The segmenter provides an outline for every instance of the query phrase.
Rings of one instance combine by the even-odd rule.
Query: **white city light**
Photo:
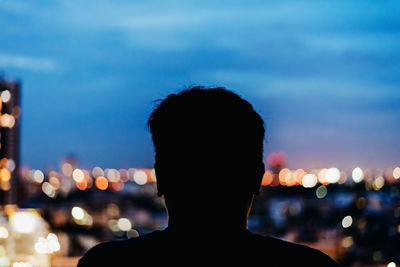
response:
[[[356,167],[352,172],[352,178],[355,183],[358,183],[362,181],[364,177],[364,173],[362,169],[360,167]]]

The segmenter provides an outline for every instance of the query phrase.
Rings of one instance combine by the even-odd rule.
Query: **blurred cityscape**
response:
[[[0,81],[1,114],[0,121],[1,134],[0,167],[0,267],[59,266],[75,266],[79,258],[90,248],[100,242],[134,237],[167,227],[167,217],[163,200],[156,193],[156,174],[154,169],[135,166],[125,169],[103,168],[97,165],[90,169],[81,168],[77,158],[66,156],[61,162],[59,169],[42,170],[19,165],[19,119],[21,112],[18,100],[19,86],[17,82]],[[261,193],[256,197],[249,220],[249,227],[251,231],[307,245],[321,250],[332,257],[342,266],[381,266],[394,267],[400,264],[400,166],[394,166],[389,169],[363,169],[356,166],[348,171],[329,166],[325,168],[309,170],[286,168],[287,161],[285,152],[267,154],[266,161],[267,169],[263,177]]]

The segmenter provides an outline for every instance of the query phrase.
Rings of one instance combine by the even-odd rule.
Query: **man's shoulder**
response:
[[[158,240],[162,238],[162,231],[154,231],[154,232],[133,238],[125,240],[121,240],[105,242],[99,244],[93,247],[85,253],[85,255],[79,260],[78,267],[97,266],[108,266],[108,263],[116,263],[126,261],[126,260],[135,258],[137,259],[152,247],[154,248],[154,245],[159,243]]]
[[[197,261],[202,260],[209,260],[210,257],[219,262],[234,262],[242,260],[246,260],[250,263],[268,263],[269,266],[338,266],[330,257],[319,251],[310,247],[289,242],[275,238],[251,233],[249,232],[227,236],[210,236],[202,237],[194,236],[189,233],[184,236],[165,231],[156,231],[139,237],[126,240],[106,242],[98,245],[89,250],[79,261],[78,267],[99,266],[118,266],[120,263],[125,266],[130,266],[128,262],[140,262],[149,261],[154,263],[161,262],[185,262],[185,257],[197,258]]]
[[[265,251],[265,253],[270,254],[268,258],[280,266],[285,266],[289,263],[294,265],[292,266],[302,266],[301,263],[306,263],[306,266],[337,266],[337,263],[327,255],[322,252],[318,250],[305,245],[297,244],[273,237],[256,234],[251,234],[251,238],[258,248],[257,247],[257,251],[260,250]]]

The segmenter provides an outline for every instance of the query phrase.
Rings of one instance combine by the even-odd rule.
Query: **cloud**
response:
[[[0,51],[0,68],[16,68],[21,69],[38,72],[49,72],[55,70],[57,65],[53,60],[45,58],[38,58],[21,55],[1,53]]]

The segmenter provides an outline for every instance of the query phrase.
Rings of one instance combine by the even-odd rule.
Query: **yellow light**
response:
[[[50,233],[46,236],[48,237],[46,238],[48,241],[53,240],[57,240],[58,242],[58,238],[57,235],[53,234],[55,233]]]
[[[72,176],[75,181],[79,183],[83,181],[85,176],[83,171],[79,169],[75,169],[72,173]]]
[[[12,266],[13,267],[32,267],[32,264],[28,262],[14,262]]]
[[[347,216],[345,216],[342,221],[342,224],[343,228],[347,228],[351,226],[353,221],[352,217],[349,215]]]
[[[7,228],[3,227],[5,226],[0,226],[0,238],[3,239],[7,239],[9,235]]]
[[[51,252],[59,251],[61,247],[60,246],[60,242],[59,244],[58,237],[53,233],[49,233],[46,238],[47,244],[48,242],[48,247]]]
[[[85,215],[85,211],[81,208],[76,206],[72,208],[71,213],[74,219],[79,220],[80,220],[84,219]]]
[[[352,178],[355,183],[358,183],[362,181],[364,177],[364,173],[362,169],[359,167],[357,167],[353,169],[352,174]]]
[[[0,171],[0,177],[1,181],[6,182],[8,182],[11,178],[11,174],[9,170],[5,168],[1,168]]]
[[[11,189],[11,185],[9,181],[6,182],[2,181],[1,180],[0,185],[1,190],[6,191],[10,190]]]
[[[396,264],[393,262],[391,262],[387,264],[387,267],[396,267]]]
[[[308,174],[304,175],[302,179],[302,183],[303,187],[307,188],[311,188],[315,186],[317,183],[317,179],[316,175],[312,174]]]
[[[7,251],[5,247],[6,246],[0,245],[0,266],[10,266],[10,261],[8,257],[7,256]]]
[[[377,191],[381,189],[384,185],[385,182],[383,177],[382,176],[378,176],[373,182],[372,186],[375,191]]]
[[[156,172],[154,168],[153,168],[150,173],[150,177],[152,182],[156,182]]]
[[[400,177],[400,167],[396,167],[393,171],[393,176],[395,179],[399,179]]]
[[[342,241],[342,246],[346,248],[347,248],[351,247],[354,243],[353,238],[350,236],[345,237]]]
[[[141,170],[137,170],[134,174],[134,177],[133,178],[135,182],[139,185],[143,185],[147,183],[147,176],[145,172]]]
[[[132,225],[130,221],[128,220],[130,219],[124,218],[120,218],[117,223],[118,226],[120,230],[125,231],[127,231],[131,229],[132,227]]]
[[[10,223],[11,227],[15,232],[25,234],[29,234],[34,233],[39,225],[39,221],[38,214],[37,216],[34,212],[24,211],[18,211],[20,212],[15,212],[11,214],[10,219]]]
[[[48,244],[47,240],[43,237],[39,237],[37,241],[34,246],[36,252],[40,254],[45,254],[49,252]]]
[[[2,102],[7,103],[11,98],[11,94],[9,90],[5,90],[0,93],[0,97],[2,101]]]

